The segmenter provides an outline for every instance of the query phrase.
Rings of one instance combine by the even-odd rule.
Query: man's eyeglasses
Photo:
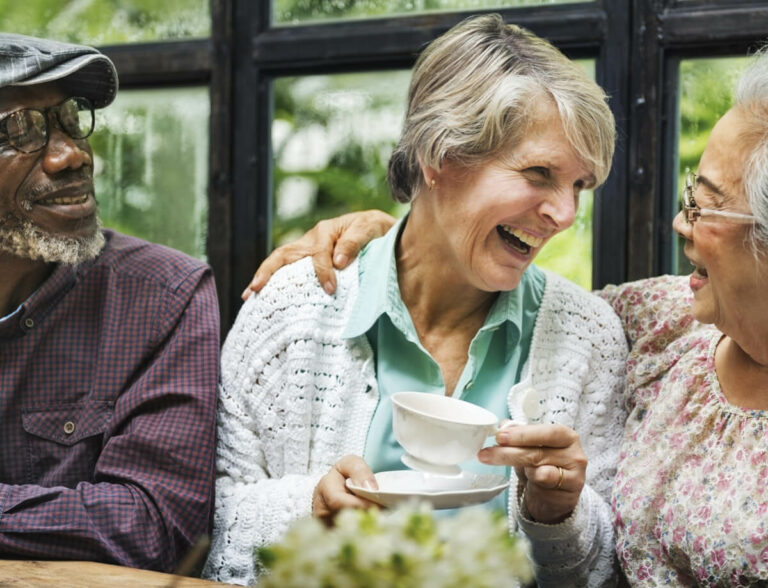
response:
[[[50,113],[54,114],[60,129],[73,139],[84,139],[91,135],[94,127],[94,107],[89,99],[82,97],[71,97],[56,105],[42,110],[30,108],[15,111],[0,119],[0,145],[6,143],[18,151],[24,153],[31,153],[44,149],[48,143],[50,132]]]
[[[686,181],[682,201],[683,211],[686,222],[690,224],[700,219],[703,221],[714,222],[726,222],[749,225],[757,224],[757,218],[753,215],[741,213],[725,211],[699,207],[694,198],[695,187],[697,182],[697,177],[695,173],[689,171],[686,176]]]

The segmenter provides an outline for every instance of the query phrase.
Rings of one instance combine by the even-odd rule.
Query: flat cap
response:
[[[92,47],[61,42],[22,35],[0,32],[0,87],[34,85],[59,80],[68,92],[74,95],[88,97],[97,108],[105,107],[114,100],[118,87],[118,76],[114,65],[110,59]]]

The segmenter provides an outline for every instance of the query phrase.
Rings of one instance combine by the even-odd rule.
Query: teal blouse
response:
[[[374,472],[405,469],[400,459],[404,452],[393,435],[391,394],[400,391],[418,391],[444,394],[444,382],[438,365],[420,342],[409,313],[401,298],[397,276],[395,248],[407,216],[390,229],[386,235],[371,242],[359,256],[359,293],[344,333],[346,339],[366,334],[374,350],[379,400],[368,430],[363,457]],[[517,289],[499,294],[484,323],[471,342],[466,363],[452,396],[487,408],[500,419],[509,418],[507,402],[510,388],[521,379],[521,372],[529,353],[534,326],[546,282],[545,275],[536,267],[528,266]],[[510,475],[507,467],[485,465],[474,459],[460,465],[464,470],[480,473]],[[488,504],[492,509],[506,510],[508,497],[506,491]],[[493,438],[488,438],[487,445],[494,444]]]

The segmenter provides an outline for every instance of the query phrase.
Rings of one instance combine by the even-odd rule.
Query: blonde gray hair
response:
[[[614,119],[602,90],[579,65],[571,61],[547,41],[518,26],[505,24],[498,14],[468,18],[434,41],[425,49],[416,62],[409,90],[407,112],[401,138],[389,161],[388,180],[393,197],[399,202],[409,202],[424,186],[420,163],[438,170],[446,159],[464,166],[480,165],[514,148],[534,121],[537,105],[548,96],[557,107],[569,143],[595,177],[597,186],[604,181],[610,169],[615,137]]]
[[[734,99],[734,108],[740,109],[749,119],[749,127],[745,139],[753,143],[754,147],[747,160],[743,182],[749,206],[753,215],[757,217],[759,224],[753,227],[751,234],[756,249],[765,252],[768,247],[768,44],[753,56],[753,61],[742,74],[738,82]]]

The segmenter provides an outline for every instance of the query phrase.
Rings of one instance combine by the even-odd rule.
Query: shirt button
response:
[[[68,435],[72,434],[75,430],[76,427],[74,422],[70,421],[69,421],[65,423],[63,428],[65,433]]]
[[[465,390],[468,390],[472,388],[474,384],[474,382],[475,381],[471,380],[465,385]]]
[[[27,328],[31,328],[30,329],[34,327],[34,320],[31,318],[27,318],[24,320],[24,324]]]

